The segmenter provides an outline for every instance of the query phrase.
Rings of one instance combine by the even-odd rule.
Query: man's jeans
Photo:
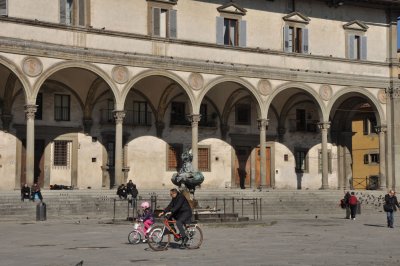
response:
[[[393,211],[391,212],[386,212],[387,216],[387,223],[388,227],[393,227],[394,219],[394,213]]]

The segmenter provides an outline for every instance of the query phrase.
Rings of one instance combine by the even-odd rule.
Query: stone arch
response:
[[[43,73],[36,81],[34,85],[31,99],[29,99],[30,103],[34,104],[36,99],[37,94],[44,83],[51,75],[61,70],[71,68],[78,68],[87,70],[92,72],[99,76],[107,83],[109,87],[112,91],[114,95],[115,99],[119,99],[120,94],[117,88],[109,76],[105,71],[98,67],[90,63],[77,61],[69,61],[57,63],[52,66]]]
[[[326,110],[326,108],[322,100],[319,95],[314,89],[307,85],[303,83],[293,82],[288,82],[277,87],[270,96],[266,104],[267,107],[271,106],[273,101],[278,94],[287,89],[294,88],[302,90],[306,92],[310,95],[317,106],[318,111],[320,119],[323,121],[328,121],[329,119],[329,114]]]
[[[31,96],[31,88],[30,83],[26,77],[19,68],[18,66],[8,59],[0,55],[0,65],[2,65],[12,72],[18,79],[21,83],[22,84],[26,103],[28,103],[28,100]]]
[[[329,102],[328,106],[327,107],[328,114],[330,114],[340,98],[346,94],[351,94],[361,95],[368,99],[372,104],[378,115],[377,118],[378,125],[382,125],[386,124],[386,117],[381,105],[376,97],[373,95],[368,91],[359,87],[347,87],[347,89],[342,89],[335,93]]]
[[[257,111],[259,115],[259,118],[267,118],[267,110],[265,107],[264,102],[258,92],[256,88],[250,83],[242,78],[230,76],[221,76],[223,77],[218,77],[209,82],[204,88],[198,97],[198,100],[195,111],[199,112],[202,100],[209,91],[214,87],[219,84],[226,82],[231,82],[236,83],[241,85],[250,92],[252,97],[255,99],[258,104],[257,107]]]
[[[118,106],[122,111],[127,96],[132,87],[138,82],[143,79],[148,77],[155,76],[160,76],[168,78],[172,80],[178,84],[186,93],[191,103],[190,109],[193,112],[195,104],[195,97],[192,91],[189,87],[188,85],[182,78],[175,74],[169,71],[163,70],[157,70],[149,69],[151,70],[146,70],[141,72],[133,77],[125,86],[122,91],[121,96],[121,101]]]

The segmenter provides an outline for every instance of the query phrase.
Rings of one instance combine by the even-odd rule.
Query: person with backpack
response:
[[[351,192],[351,195],[349,199],[349,203],[351,215],[351,219],[354,220],[355,220],[356,215],[357,207],[358,200],[357,197],[356,197],[354,192]]]
[[[350,209],[349,200],[351,196],[350,192],[348,190],[347,193],[346,191],[343,199],[341,203],[342,204],[342,208],[346,210],[346,214],[345,219],[350,219],[350,212],[351,214]]]
[[[394,211],[397,211],[396,206],[400,208],[397,198],[395,195],[395,192],[392,190],[390,190],[388,194],[385,195],[384,201],[385,201],[383,206],[385,213],[386,211],[387,219],[387,226],[391,228],[393,228],[394,220]]]

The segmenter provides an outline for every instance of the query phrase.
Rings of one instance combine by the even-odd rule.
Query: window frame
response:
[[[149,111],[149,105],[147,101],[133,101],[133,123],[134,125],[145,126],[150,126],[151,124],[151,114]],[[144,121],[140,120],[142,119],[141,113],[144,113]],[[141,109],[144,103],[144,110],[141,110]],[[135,109],[135,106],[139,107],[138,108],[138,110]]]
[[[198,148],[198,170],[204,172],[211,172],[211,146],[209,145],[199,145]],[[204,160],[202,160],[202,156],[200,150],[204,151],[205,150],[207,154],[207,158]],[[201,164],[205,163],[206,165],[204,166]]]
[[[251,104],[247,103],[236,103],[235,106],[235,125],[247,125],[247,126],[251,125],[251,124],[252,111]],[[239,114],[243,115],[243,109],[240,108],[244,108],[244,107],[249,110],[248,111],[247,120],[244,122],[239,121]]]
[[[298,173],[308,173],[309,171],[309,159],[308,155],[309,151],[308,149],[300,148],[295,148],[294,150],[295,168],[295,172]],[[301,160],[299,163],[298,160],[298,153],[304,153],[304,157],[302,159],[304,167],[304,169],[297,167],[301,164]]]
[[[363,118],[363,135],[368,135],[377,134],[376,130],[377,122],[375,116],[367,116]]]
[[[171,39],[176,39],[178,32],[177,28],[178,24],[178,16],[177,10],[173,6],[177,4],[177,0],[165,1],[161,2],[156,0],[147,0],[148,4],[148,15],[147,19],[148,31],[148,35],[160,38]],[[165,36],[161,36],[161,25],[163,25],[160,20],[160,17],[162,10],[166,10],[165,25]],[[158,26],[155,26],[155,22],[158,18]],[[157,27],[159,32],[157,34]]]
[[[2,0],[2,3],[0,0],[0,4],[2,4],[6,6],[3,8],[2,9],[0,5],[0,16],[8,16],[8,9],[9,5],[8,4],[8,0]]]
[[[70,152],[71,154],[70,147],[72,141],[68,140],[54,140],[53,144],[52,165],[55,167],[66,167],[70,166]]]
[[[189,125],[189,121],[187,121],[186,116],[186,102],[178,101],[173,101],[171,102],[170,117],[170,125]],[[184,110],[182,115],[173,114],[174,110],[174,107],[178,107],[176,106],[180,105],[180,109]],[[178,119],[179,118],[181,119]]]
[[[54,94],[54,120],[57,121],[70,121],[71,119],[71,96],[67,94]],[[66,113],[68,114],[66,119],[64,119],[63,112],[61,114],[61,118],[57,118],[57,108],[61,108],[62,111],[64,109],[62,108],[67,108],[68,112]],[[68,98],[68,103],[67,107],[63,106],[63,98],[66,97]],[[56,98],[58,97],[61,97],[61,106],[56,106],[57,102]]]
[[[181,157],[183,152],[183,144],[179,143],[167,143],[166,148],[166,171],[179,171],[180,167],[182,167],[182,161]],[[170,155],[173,156],[169,153],[172,151],[176,152],[175,153],[174,155],[175,157],[175,161],[176,165],[171,165],[172,162],[170,160]]]
[[[69,26],[80,27],[88,27],[90,24],[90,0],[59,0],[59,23],[62,24]],[[67,9],[63,10],[62,7],[64,4],[66,8],[68,2],[71,2],[71,6],[69,10],[70,12],[70,18],[68,22],[67,20]]]
[[[43,93],[38,93],[37,97],[36,98],[36,103],[37,109],[35,115],[35,120],[43,120]]]

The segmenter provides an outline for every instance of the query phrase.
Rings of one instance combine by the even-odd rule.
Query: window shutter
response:
[[[85,10],[86,12],[85,3],[86,0],[79,0],[79,16],[78,21],[79,19],[78,23],[79,21],[78,25],[81,26],[83,26],[87,25],[85,23]]]
[[[355,59],[354,47],[355,35],[348,35],[347,45],[347,49],[348,55],[347,54],[348,59]]]
[[[222,17],[216,17],[216,40],[217,44],[223,45],[224,43],[224,18]]]
[[[246,30],[247,26],[247,21],[241,20],[239,22],[239,46],[242,47],[246,47],[247,34]]]
[[[287,52],[291,52],[289,45],[289,26],[285,26],[283,30],[284,32],[284,51]]]
[[[177,38],[177,10],[172,9],[170,10],[169,11],[169,38]]]
[[[152,34],[155,36],[160,36],[160,21],[161,9],[159,8],[153,8],[152,17],[152,26],[153,30]]]
[[[0,16],[6,16],[7,14],[7,0],[0,0]]]
[[[367,60],[367,37],[365,36],[361,36],[360,39],[360,59],[363,60]]]
[[[62,24],[66,24],[66,1],[68,0],[60,0],[60,23]]]
[[[308,33],[308,29],[304,28],[303,30],[302,28],[302,52],[306,54],[310,53],[309,52],[309,48]]]
[[[366,154],[364,156],[364,164],[369,164],[369,156],[370,155]]]

